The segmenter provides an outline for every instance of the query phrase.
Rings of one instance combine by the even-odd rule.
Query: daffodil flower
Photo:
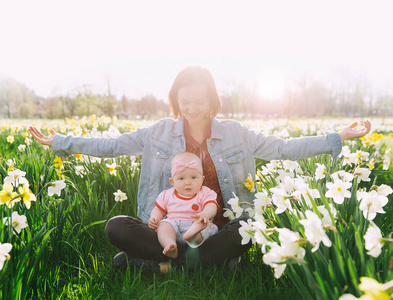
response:
[[[66,186],[65,181],[63,180],[60,180],[52,182],[48,189],[48,194],[49,196],[53,196],[54,194],[58,194],[56,195],[61,196],[61,192]]]
[[[388,198],[385,196],[381,195],[376,191],[374,190],[368,193],[360,193],[359,196],[361,200],[360,204],[359,205],[359,209],[364,212],[363,213],[364,217],[369,220],[373,220],[376,216],[377,213],[384,213],[386,212],[382,209],[388,202]]]
[[[369,226],[364,236],[366,250],[368,250],[367,254],[374,257],[378,257],[381,253],[383,245],[384,245],[382,241],[382,234],[380,229],[375,223],[371,221]]]
[[[58,156],[56,156],[54,160],[54,167],[60,169],[64,168],[63,167],[63,163],[62,159]]]
[[[248,174],[248,176],[245,181],[244,186],[253,193],[255,192],[255,185],[251,174]]]
[[[110,164],[106,164],[107,167],[110,174],[116,176],[116,168],[117,166],[115,161],[114,163]]]
[[[29,209],[31,205],[31,201],[36,201],[36,197],[35,196],[30,189],[28,183],[25,183],[23,186],[18,189],[20,196],[22,199],[27,209]]]
[[[10,183],[16,187],[20,184],[23,184],[28,182],[26,178],[24,177],[26,174],[27,173],[18,169],[15,169],[11,171],[8,171],[7,177],[5,177],[4,182]]]
[[[335,183],[330,182],[326,183],[326,188],[327,186],[328,190],[325,195],[326,197],[333,198],[333,201],[338,204],[342,204],[344,200],[344,198],[348,198],[351,197],[351,193],[348,189],[353,185],[351,183],[342,181],[343,180],[337,180],[333,182]]]
[[[12,248],[12,245],[9,243],[4,243],[3,245],[0,241],[0,270],[2,270],[5,261],[10,259],[9,251],[10,252]]]
[[[8,226],[10,224],[17,233],[20,233],[22,229],[28,227],[27,220],[26,216],[22,215],[19,215],[18,212],[14,211],[11,216],[12,217],[7,217],[3,218],[3,223]]]
[[[14,206],[15,202],[21,201],[19,200],[21,199],[17,198],[18,195],[15,191],[14,193],[14,188],[11,183],[7,182],[6,181],[3,185],[3,189],[4,190],[0,191],[0,198],[1,204],[5,204],[10,208]]]
[[[10,135],[9,136],[8,135],[6,139],[8,143],[12,144],[14,141],[14,136]]]
[[[127,200],[127,198],[126,194],[119,189],[118,188],[117,192],[113,193],[115,197],[115,201],[118,202],[122,202],[123,200]]]
[[[320,218],[313,212],[309,210],[308,209],[305,213],[306,215],[306,219],[300,220],[298,221],[304,226],[306,238],[309,242],[315,246],[310,251],[314,252],[318,249],[321,242],[327,247],[331,247],[332,243],[326,233],[322,226],[322,222]]]

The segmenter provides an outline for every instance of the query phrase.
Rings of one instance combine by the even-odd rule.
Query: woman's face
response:
[[[179,108],[182,114],[189,123],[196,123],[205,122],[209,118],[210,110],[210,105],[208,97],[208,89],[206,85],[202,84],[197,84],[184,87],[179,89],[178,94],[178,98]]]

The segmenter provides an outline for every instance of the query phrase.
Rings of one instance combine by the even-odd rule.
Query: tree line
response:
[[[327,83],[316,80],[309,76],[304,76],[292,82],[282,91],[282,95],[273,99],[261,96],[256,86],[251,87],[244,84],[234,83],[231,91],[222,92],[220,96],[223,104],[220,113],[223,117],[283,117],[287,118],[328,116],[335,117],[348,116],[352,117],[373,116],[393,116],[393,93],[383,93],[374,91],[369,83],[363,80],[338,80],[334,83]],[[36,94],[23,84],[11,79],[2,79],[0,83],[0,118],[43,118],[58,119],[73,116],[99,115],[116,116],[120,118],[159,118],[171,116],[170,110],[167,100],[157,99],[154,95],[148,94],[136,100],[125,96],[118,98],[110,92],[110,87],[105,93],[95,93],[87,86],[82,86],[71,94],[61,95],[50,97],[42,97]]]

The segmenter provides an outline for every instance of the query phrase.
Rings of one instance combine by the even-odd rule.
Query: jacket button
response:
[[[211,141],[211,145],[214,145],[214,143],[215,142]]]
[[[228,179],[226,177],[223,181],[225,182],[223,183],[227,183],[228,181]]]
[[[221,157],[219,160],[220,163],[223,161]]]

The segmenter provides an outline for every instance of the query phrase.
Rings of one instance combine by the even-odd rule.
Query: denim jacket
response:
[[[229,207],[227,203],[234,193],[243,201],[252,202],[255,197],[243,184],[248,174],[255,176],[255,157],[261,158],[265,160],[282,159],[294,160],[326,153],[331,155],[335,158],[341,151],[341,139],[337,133],[329,133],[324,136],[318,136],[295,138],[286,140],[256,132],[234,120],[219,120],[212,117],[211,130],[211,138],[207,140],[208,151],[215,165],[219,182],[225,205]],[[186,149],[185,140],[183,129],[184,123],[184,117],[179,120],[169,119],[163,119],[148,127],[138,129],[132,132],[123,134],[116,138],[92,138],[68,136],[56,134],[53,140],[52,147],[55,154],[62,157],[79,153],[99,157],[115,157],[123,155],[142,155],[142,159],[138,197],[138,217],[147,223],[159,192],[172,187],[170,182],[171,172],[170,164],[173,157]]]

